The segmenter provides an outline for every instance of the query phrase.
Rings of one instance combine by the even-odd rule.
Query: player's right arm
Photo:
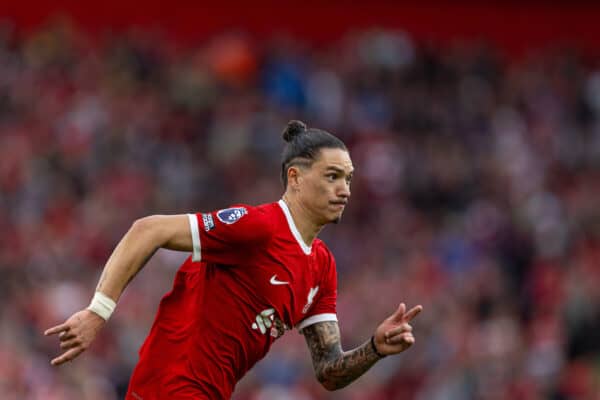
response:
[[[189,221],[187,215],[155,215],[136,220],[117,246],[108,260],[100,278],[96,291],[103,293],[116,302],[127,285],[143,267],[155,252],[161,248],[191,252],[193,247]]]
[[[158,248],[164,248],[191,252],[194,246],[191,232],[190,221],[187,215],[156,215],[143,218],[135,221],[116,247],[105,266],[96,289],[100,293],[116,303],[127,285],[144,266]],[[45,331],[45,335],[59,334],[60,346],[65,352],[51,361],[52,365],[59,365],[74,358],[87,349],[106,321],[98,314],[88,309],[84,309],[74,314],[62,324],[53,327]]]

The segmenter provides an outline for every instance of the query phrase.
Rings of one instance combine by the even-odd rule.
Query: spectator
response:
[[[344,343],[356,345],[383,316],[390,297],[423,303],[427,311],[415,325],[420,339],[412,351],[410,364],[387,359],[343,392],[344,398],[483,399],[590,398],[598,393],[600,298],[596,289],[600,284],[600,174],[600,74],[578,59],[564,54],[535,57],[532,61],[507,64],[485,48],[434,50],[415,46],[408,37],[388,32],[359,34],[324,50],[305,50],[300,64],[287,43],[252,43],[244,37],[226,37],[202,47],[175,53],[165,43],[137,34],[92,47],[78,31],[49,26],[23,39],[10,38],[0,46],[0,301],[0,391],[4,399],[122,399],[139,346],[148,331],[159,297],[172,280],[175,253],[161,252],[129,289],[100,340],[74,368],[53,370],[48,362],[55,353],[54,343],[41,336],[43,329],[85,305],[105,259],[132,219],[151,213],[170,213],[216,208],[232,198],[255,204],[275,197],[280,190],[267,174],[277,170],[278,129],[292,116],[340,133],[357,161],[356,192],[346,211],[344,224],[323,232],[343,276],[338,307]],[[252,400],[279,396],[291,399],[325,399],[334,397],[315,386],[310,365],[299,335],[290,332],[239,386],[234,398]],[[397,386],[398,376],[411,384]]]

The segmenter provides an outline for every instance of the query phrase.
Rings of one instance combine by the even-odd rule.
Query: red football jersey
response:
[[[254,364],[265,356],[273,342],[287,330],[295,327],[300,330],[313,323],[325,321],[336,321],[337,278],[334,258],[323,242],[316,239],[310,248],[303,242],[286,204],[281,201],[255,207],[241,205],[209,213],[189,214],[194,249],[192,256],[186,260],[177,273],[172,291],[162,299],[155,321],[148,337],[140,350],[140,359],[131,379],[127,398],[136,400],[197,398],[218,399],[229,399],[236,383]]]

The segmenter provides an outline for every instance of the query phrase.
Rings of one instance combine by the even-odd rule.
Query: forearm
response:
[[[355,349],[346,352],[342,351],[338,324],[334,321],[312,324],[304,329],[303,333],[310,351],[317,379],[327,390],[335,390],[346,386],[362,375],[381,358],[375,352],[370,340]]]
[[[352,350],[344,352],[338,357],[333,359],[322,360],[317,367],[317,375],[321,383],[329,390],[336,390],[346,386],[358,378],[371,368],[380,358],[374,351],[370,339],[360,346]]]
[[[135,222],[119,243],[111,255],[106,264],[99,280],[96,290],[105,294],[116,302],[119,298],[127,285],[144,266],[161,244],[159,239],[159,235],[153,232],[149,222],[141,220]]]
[[[397,354],[405,350],[414,344],[414,337],[412,333],[412,328],[409,323],[422,309],[421,305],[416,306],[407,312],[405,304],[401,303],[396,312],[381,323],[377,328],[373,337],[354,350],[343,352],[341,347],[339,327],[336,321],[327,321],[315,323],[306,327],[302,330],[309,348],[317,378],[326,389],[333,390],[345,387],[363,374],[382,357],[393,354]]]

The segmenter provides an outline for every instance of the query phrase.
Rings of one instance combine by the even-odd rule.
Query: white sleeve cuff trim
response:
[[[187,214],[189,221],[193,247],[192,261],[196,262],[201,260],[201,247],[199,231],[197,216],[194,214]]]
[[[322,314],[318,314],[305,319],[300,322],[297,326],[298,331],[301,332],[305,328],[313,324],[321,322],[334,321],[338,321],[336,314],[332,313],[326,313]]]

